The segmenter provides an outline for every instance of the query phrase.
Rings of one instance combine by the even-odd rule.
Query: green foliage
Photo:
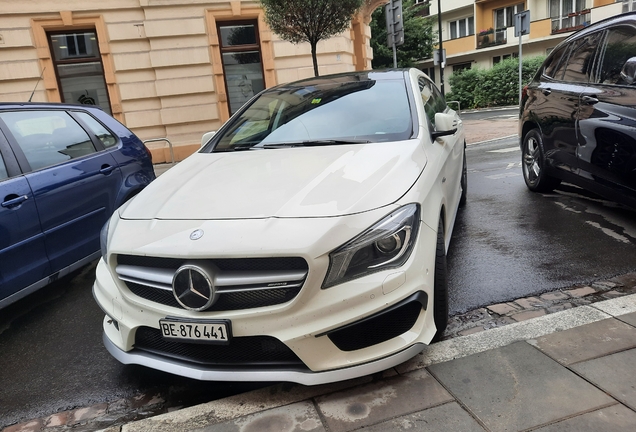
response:
[[[514,105],[518,104],[519,70],[519,63],[517,58],[511,58],[498,63],[490,69],[471,69],[458,73],[453,73],[448,80],[453,91],[447,93],[446,99],[459,101],[462,109]],[[543,62],[545,57],[540,56],[524,60],[522,66],[522,82],[527,83],[532,79]]]
[[[412,67],[417,60],[431,57],[433,48],[432,41],[434,36],[433,29],[434,17],[421,17],[416,14],[422,5],[415,5],[413,0],[403,0],[403,18],[405,38],[404,44],[397,47],[397,55],[398,67]],[[380,7],[372,13],[371,30],[371,45],[374,55],[372,62],[373,68],[380,68],[393,67],[393,57],[392,48],[387,47],[387,37],[386,20],[384,7]]]
[[[353,16],[363,4],[364,0],[259,0],[265,12],[265,19],[271,30],[283,39],[296,44],[308,41],[311,47],[315,75],[318,76],[318,68],[316,54],[316,46],[319,41],[335,36],[349,27]]]

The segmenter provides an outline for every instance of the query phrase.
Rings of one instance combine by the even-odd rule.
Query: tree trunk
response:
[[[319,76],[317,57],[316,53],[317,41],[315,42],[310,42],[311,48],[311,52],[313,63],[314,69],[314,73],[316,77]]]

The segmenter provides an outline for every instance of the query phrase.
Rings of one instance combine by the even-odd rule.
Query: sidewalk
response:
[[[104,430],[108,432],[169,431],[227,432],[308,431],[346,432],[362,429],[371,432],[398,431],[522,431],[529,430],[552,431],[623,431],[636,429],[636,376],[633,372],[636,364],[636,293],[627,296],[578,307],[479,333],[440,342],[427,347],[414,359],[376,376],[316,387],[282,384]]]

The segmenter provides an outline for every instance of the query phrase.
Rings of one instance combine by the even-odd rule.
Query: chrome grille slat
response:
[[[300,290],[308,274],[308,267],[302,258],[263,258],[259,259],[249,258],[250,259],[194,260],[187,261],[194,263],[211,263],[214,267],[214,284],[220,297],[217,305],[208,310],[223,310],[227,305],[232,310],[241,309],[240,303],[244,301],[247,308],[278,304],[288,301],[295,297]],[[182,259],[143,257],[125,255],[118,258],[115,270],[118,276],[134,294],[155,302],[175,306],[170,298],[154,295],[151,291],[169,293],[172,298],[172,282],[177,269],[186,262]],[[228,301],[220,301],[226,296],[234,296]],[[273,294],[257,294],[269,292]],[[214,265],[220,262],[220,266]]]

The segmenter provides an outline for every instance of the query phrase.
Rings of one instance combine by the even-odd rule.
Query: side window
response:
[[[544,74],[549,77],[559,80],[562,78],[565,67],[567,60],[567,52],[570,46],[571,45],[565,45],[554,51],[545,67]]]
[[[429,80],[421,76],[418,81],[420,91],[426,114],[433,127],[435,127],[435,114],[439,112],[445,112],[446,108],[446,103],[443,97],[435,85]]]
[[[0,153],[0,181],[1,181],[8,178],[8,173],[2,156]]]
[[[17,143],[24,153],[30,165],[32,170],[36,170],[90,154],[96,151],[93,144],[88,135],[70,115],[63,111],[18,111],[0,113],[0,118],[5,122]]]
[[[621,72],[628,59],[636,56],[636,29],[629,27],[621,27],[609,30],[601,62],[601,70],[597,82],[605,84],[628,84],[622,81],[621,76]]]
[[[84,122],[99,139],[103,144],[107,148],[111,147],[117,144],[117,139],[100,123],[87,113],[81,112],[74,113]]]
[[[572,45],[572,49],[569,55],[566,68],[563,76],[563,80],[569,82],[584,83],[588,83],[594,75],[593,68],[596,49],[600,41],[601,32],[596,33],[575,41]]]

